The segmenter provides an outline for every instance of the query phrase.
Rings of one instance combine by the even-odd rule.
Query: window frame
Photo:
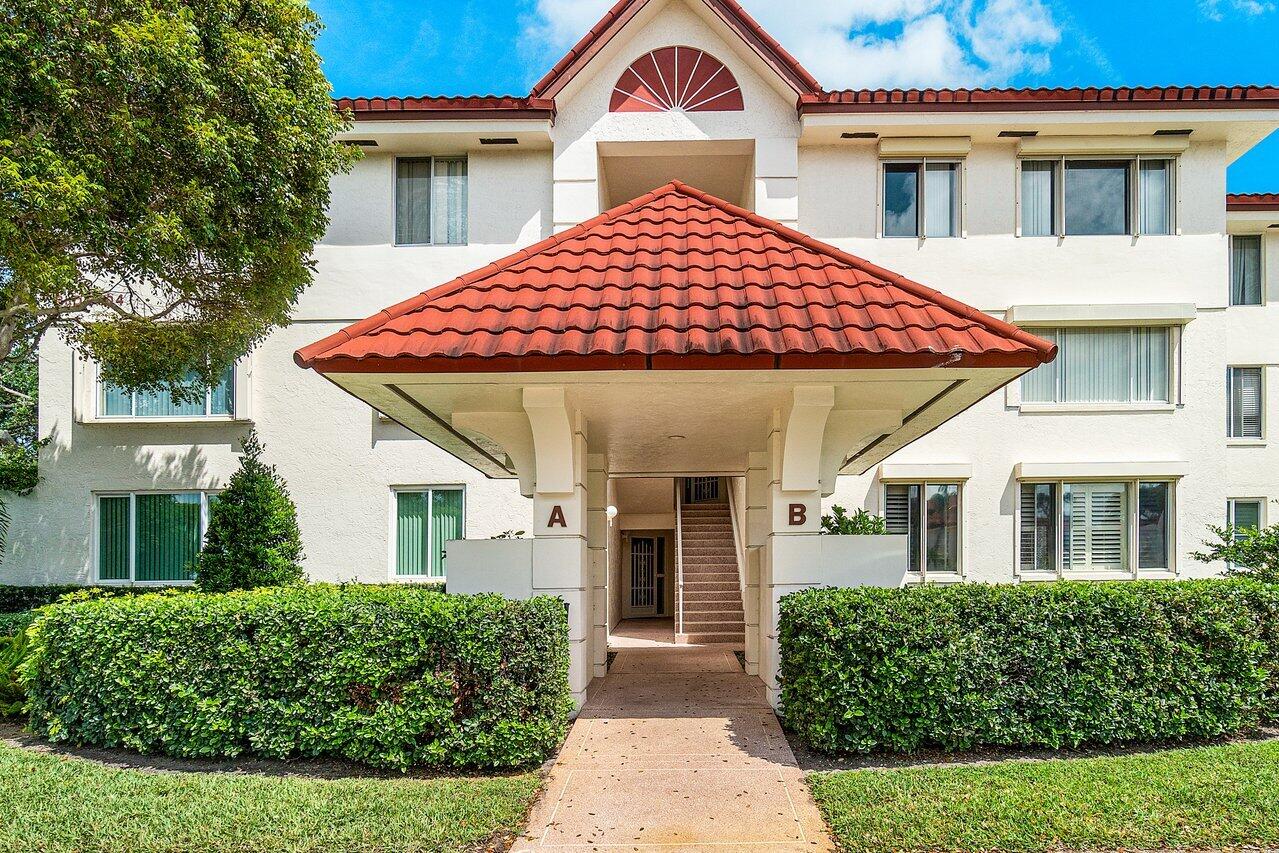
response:
[[[1181,235],[1180,220],[1180,157],[1175,154],[1108,154],[1098,153],[1077,155],[1019,155],[1017,159],[1015,186],[1015,234],[1018,238],[1063,240],[1069,237],[1158,237],[1177,236]],[[1066,210],[1067,206],[1066,179],[1067,162],[1087,162],[1124,161],[1128,162],[1128,191],[1125,206],[1128,226],[1124,234],[1069,234],[1066,230]],[[1046,235],[1024,235],[1023,230],[1023,165],[1027,162],[1053,162],[1053,233]],[[1165,161],[1169,163],[1168,181],[1169,197],[1168,208],[1169,228],[1167,233],[1144,234],[1141,229],[1141,165],[1142,161]]]
[[[920,157],[880,157],[878,168],[877,219],[877,237],[884,239],[918,240],[939,239],[966,239],[967,182],[966,158],[961,156],[924,156]],[[890,235],[886,233],[885,223],[887,212],[885,195],[887,188],[886,167],[890,165],[911,165],[916,167],[916,222],[914,235]],[[945,236],[927,237],[926,232],[927,203],[926,174],[929,165],[955,165],[957,199],[955,203],[953,233]]]
[[[432,517],[431,510],[434,491],[453,491],[461,493],[461,523],[463,538],[465,537],[468,515],[468,491],[464,483],[393,486],[390,491],[388,529],[388,577],[391,583],[417,584],[422,583],[447,583],[447,563],[445,574],[435,577],[427,574],[415,575],[398,574],[398,499],[400,494],[419,494],[426,493],[432,496],[427,502],[427,515],[428,525],[427,534],[428,548],[432,530],[430,526]]]
[[[1229,364],[1227,369],[1225,395],[1226,393],[1226,413],[1227,421],[1226,438],[1229,445],[1242,446],[1258,446],[1267,444],[1268,428],[1268,394],[1267,390],[1268,378],[1266,364]],[[1259,371],[1260,403],[1260,427],[1258,436],[1237,436],[1233,434],[1234,414],[1233,373],[1238,370],[1255,370]]]
[[[907,576],[922,583],[933,582],[962,582],[966,576],[966,526],[965,522],[966,504],[966,480],[958,479],[935,478],[931,479],[892,479],[882,481],[880,492],[881,506],[887,516],[888,488],[895,486],[919,486],[919,510],[920,525],[918,533],[919,561],[917,566],[907,566]],[[927,567],[927,521],[926,504],[928,488],[935,486],[955,486],[957,491],[958,507],[957,511],[958,521],[958,551],[955,571],[929,571]],[[909,561],[909,545],[907,555]]]
[[[95,585],[108,586],[165,587],[192,586],[197,582],[193,579],[185,580],[136,581],[137,547],[137,497],[151,495],[200,495],[200,538],[202,546],[208,531],[210,518],[210,499],[220,494],[222,490],[180,489],[144,489],[138,490],[118,489],[92,492],[91,502],[92,522],[92,578]],[[102,560],[101,545],[102,523],[101,501],[105,498],[123,498],[129,498],[128,537],[129,566],[127,579],[106,579],[102,577]]]
[[[470,185],[469,154],[464,152],[459,154],[443,155],[398,156],[393,159],[392,168],[393,191],[392,196],[392,246],[397,247],[461,247],[470,245],[470,220],[469,213]],[[437,242],[435,231],[435,213],[436,207],[435,184],[435,163],[441,161],[459,160],[466,164],[465,239],[460,243]],[[428,220],[430,235],[430,242],[399,242],[399,207],[400,195],[399,166],[401,162],[426,162],[430,164],[429,170],[431,178],[430,197],[430,213]]]
[[[138,415],[138,390],[130,391],[130,414],[106,414],[106,392],[107,384],[95,370],[94,379],[94,415],[96,420],[103,422],[144,422],[167,423],[208,422],[234,422],[238,420],[237,409],[237,400],[240,382],[240,362],[236,361],[230,369],[230,381],[227,391],[228,413],[212,413],[213,385],[205,389],[203,414],[175,415]]]
[[[1174,411],[1180,403],[1182,345],[1182,327],[1178,325],[1148,324],[1065,324],[1060,325],[1027,327],[1034,334],[1052,333],[1054,342],[1061,346],[1063,332],[1082,329],[1119,328],[1127,329],[1133,340],[1139,330],[1161,330],[1167,335],[1167,394],[1165,400],[1135,400],[1138,377],[1135,361],[1129,367],[1129,400],[1110,402],[1073,402],[1063,400],[1065,375],[1062,370],[1062,354],[1053,362],[1055,374],[1053,401],[1032,401],[1025,398],[1024,383],[1032,371],[1028,371],[1015,381],[1016,404],[1022,412],[1095,412]],[[1138,348],[1134,340],[1131,350],[1133,358],[1137,357]]]
[[[1259,530],[1268,527],[1267,509],[1268,501],[1265,497],[1235,497],[1227,499],[1227,506],[1226,523],[1227,527],[1234,527],[1236,523],[1236,504],[1256,504],[1258,508],[1258,518]]]
[[[1018,479],[1014,504],[1013,544],[1014,575],[1020,580],[1102,580],[1176,577],[1179,573],[1178,545],[1178,477],[1150,477],[1036,478]],[[1065,492],[1068,485],[1088,485],[1098,483],[1123,484],[1125,492],[1125,554],[1128,565],[1120,569],[1067,568],[1065,564]],[[1054,570],[1049,572],[1023,568],[1021,557],[1022,513],[1021,506],[1022,487],[1042,484],[1054,485],[1055,517]],[[1140,568],[1140,529],[1139,528],[1140,490],[1142,484],[1162,484],[1167,486],[1167,512],[1171,522],[1168,526],[1167,552],[1170,565],[1163,568]]]
[[[1262,233],[1229,233],[1227,276],[1227,307],[1232,308],[1255,308],[1264,307],[1268,304],[1267,287],[1267,266],[1266,235]],[[1235,303],[1234,298],[1234,253],[1235,241],[1241,239],[1256,239],[1258,246],[1258,287],[1259,301],[1255,303]]]

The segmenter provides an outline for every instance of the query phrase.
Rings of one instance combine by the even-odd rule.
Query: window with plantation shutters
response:
[[[1085,484],[1067,484],[1063,493],[1064,533],[1063,555],[1065,568],[1076,570],[1121,570],[1127,568],[1127,485],[1122,483],[1089,483]]]
[[[921,573],[954,574],[960,571],[960,486],[956,483],[896,483],[885,486],[885,522],[890,533],[908,536],[908,570]]]
[[[208,508],[215,495],[198,492],[148,493],[102,495],[97,498],[97,578],[102,583],[179,584],[195,581],[194,561],[200,550],[207,525]]]
[[[1263,435],[1263,369],[1259,367],[1232,367],[1228,369],[1227,384],[1228,412],[1228,437],[1240,439],[1261,439]]]
[[[399,577],[441,579],[446,578],[446,546],[448,542],[464,538],[463,507],[463,493],[460,488],[401,491],[396,494],[395,575]]]
[[[1020,497],[1019,562],[1022,572],[1055,572],[1057,568],[1056,558],[1057,542],[1057,485],[1053,483],[1030,483],[1021,485]]]

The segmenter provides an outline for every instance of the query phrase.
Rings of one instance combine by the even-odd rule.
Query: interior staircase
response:
[[[680,508],[684,590],[683,597],[683,631],[678,640],[689,644],[728,643],[744,646],[745,630],[744,614],[730,509],[727,502],[683,503]]]

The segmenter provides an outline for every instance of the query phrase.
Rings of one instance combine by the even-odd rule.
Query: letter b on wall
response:
[[[789,525],[793,527],[799,527],[804,526],[807,522],[807,506],[802,503],[793,503],[789,505],[788,512]]]

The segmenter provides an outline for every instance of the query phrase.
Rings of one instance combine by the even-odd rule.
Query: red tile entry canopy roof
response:
[[[932,290],[753,213],[679,183],[672,183],[516,254],[401,303],[295,353],[297,364],[324,372],[512,372],[650,369],[814,369],[956,367],[1033,367],[1055,357],[1055,345]]]

